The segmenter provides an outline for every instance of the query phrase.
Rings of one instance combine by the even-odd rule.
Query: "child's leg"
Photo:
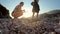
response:
[[[37,13],[37,17],[38,19],[38,14],[40,13]]]
[[[33,12],[32,18],[34,18],[34,16],[35,12]]]

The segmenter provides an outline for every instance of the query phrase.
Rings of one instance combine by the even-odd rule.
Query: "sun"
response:
[[[23,17],[27,18],[32,16],[32,10],[28,8],[25,8],[25,11],[22,16]]]

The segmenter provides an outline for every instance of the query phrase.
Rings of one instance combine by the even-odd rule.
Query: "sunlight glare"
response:
[[[32,15],[32,10],[29,8],[25,8],[25,12],[24,12],[22,17],[26,17],[25,18],[33,16]]]

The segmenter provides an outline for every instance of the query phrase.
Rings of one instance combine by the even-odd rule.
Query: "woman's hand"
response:
[[[25,10],[21,10],[24,12],[25,12]]]

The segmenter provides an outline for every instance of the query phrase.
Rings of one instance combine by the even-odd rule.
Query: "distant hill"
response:
[[[60,13],[60,10],[52,10],[48,12],[46,13],[48,14],[55,14]]]
[[[52,10],[48,12],[40,15],[40,18],[44,17],[42,18],[53,17],[58,17],[56,16],[60,15],[60,10]]]

